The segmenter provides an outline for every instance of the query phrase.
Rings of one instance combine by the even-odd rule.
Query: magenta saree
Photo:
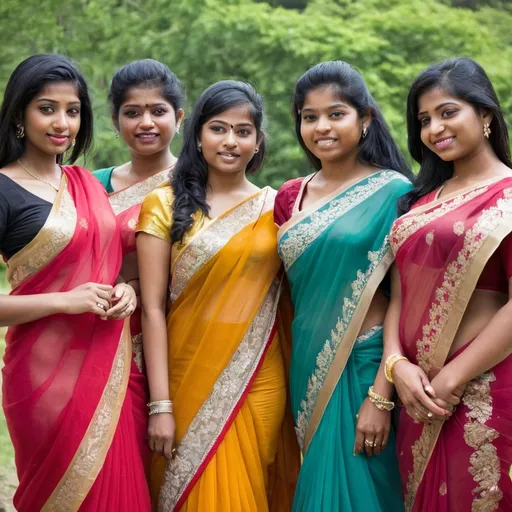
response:
[[[402,292],[402,309],[400,319],[400,338],[405,355],[429,375],[441,368],[445,363],[460,322],[483,269],[504,238],[512,231],[512,177],[486,183],[439,199],[419,201],[410,212],[396,221],[392,231],[392,245],[400,275]],[[441,424],[417,424],[402,410],[397,448],[407,510],[417,512],[447,512],[464,511],[483,512],[512,510],[512,484],[509,473],[512,462],[512,355],[468,384],[460,404],[450,419]]]
[[[150,511],[149,495],[134,430],[131,399],[126,392],[129,378],[131,354],[129,331],[124,321],[103,321],[94,314],[70,315],[60,314],[8,328],[3,373],[3,406],[14,448],[19,484],[13,503],[20,512],[49,511]],[[106,197],[99,183],[85,170],[78,167],[64,167],[60,189],[46,223],[35,238],[8,261],[8,275],[13,295],[39,294],[68,291],[87,282],[114,284],[121,264],[120,229]]]

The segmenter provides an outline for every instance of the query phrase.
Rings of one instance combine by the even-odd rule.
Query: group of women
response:
[[[185,95],[179,79],[162,63],[148,59],[126,65],[113,76],[109,96],[115,129],[130,151],[130,162],[92,172],[71,164],[88,151],[92,141],[92,111],[86,81],[76,66],[63,56],[46,54],[31,57],[19,64],[8,82],[0,112],[0,251],[6,262],[12,293],[0,296],[0,325],[9,325],[3,372],[3,406],[14,448],[19,485],[13,500],[17,511],[91,511],[312,512],[343,511],[483,512],[512,510],[512,280],[512,165],[506,124],[495,92],[484,70],[470,58],[455,58],[433,65],[416,77],[407,100],[408,145],[420,171],[414,178],[361,75],[344,61],[323,62],[306,71],[296,83],[292,111],[298,141],[315,172],[287,182],[277,192],[270,187],[258,188],[246,177],[262,167],[266,149],[263,100],[250,84],[229,80],[214,83],[203,92],[186,120],[181,151],[177,159],[168,148],[183,123]]]

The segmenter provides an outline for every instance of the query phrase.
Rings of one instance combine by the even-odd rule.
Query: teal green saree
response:
[[[293,346],[290,373],[290,393],[297,435],[304,457],[293,507],[296,512],[366,511],[399,512],[403,510],[401,486],[395,450],[395,440],[393,432],[386,448],[379,456],[353,455],[356,415],[379,368],[383,349],[382,326],[376,326],[361,335],[360,330],[373,297],[393,261],[388,235],[396,215],[396,199],[411,189],[409,181],[395,171],[380,171],[343,190],[339,190],[303,211],[297,210],[306,180],[302,184],[291,218],[279,230],[279,252],[284,264],[290,285],[294,314],[292,329]]]

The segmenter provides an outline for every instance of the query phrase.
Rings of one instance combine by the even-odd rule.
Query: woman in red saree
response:
[[[181,83],[165,64],[151,59],[143,59],[124,66],[115,73],[110,87],[109,98],[112,109],[112,118],[118,135],[124,140],[130,151],[130,161],[120,166],[113,166],[98,170],[93,173],[99,180],[109,195],[110,203],[120,223],[122,240],[123,260],[120,278],[135,289],[139,304],[130,318],[133,356],[129,389],[134,404],[133,411],[142,456],[146,467],[149,468],[150,452],[147,441],[148,413],[146,406],[149,396],[143,361],[139,280],[136,257],[135,230],[144,198],[156,188],[168,182],[170,173],[176,160],[170,149],[170,145],[180,126],[184,113],[182,106],[186,99]]]
[[[115,285],[122,259],[120,229],[101,185],[84,168],[60,165],[64,152],[71,147],[71,162],[86,151],[92,139],[92,111],[84,77],[66,58],[56,55],[36,55],[21,63],[10,78],[0,113],[0,217],[0,250],[8,266],[7,275],[13,290],[9,296],[0,296],[0,325],[8,325],[2,383],[3,408],[14,447],[19,486],[14,497],[15,508],[21,512],[46,511],[147,511],[150,507],[148,490],[137,443],[130,396],[127,392],[130,371],[131,349],[127,318],[136,307],[135,291],[124,283]]]
[[[386,321],[387,375],[394,383],[404,406],[401,416],[397,447],[407,510],[418,512],[512,511],[512,484],[509,474],[512,462],[512,172],[506,125],[495,92],[483,69],[471,59],[460,58],[445,61],[426,70],[414,82],[408,98],[409,148],[421,167],[415,190],[406,197],[402,206],[406,212],[393,226],[391,243],[396,256],[396,271],[393,279],[392,304]]]

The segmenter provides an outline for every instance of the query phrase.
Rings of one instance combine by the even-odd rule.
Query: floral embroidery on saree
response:
[[[307,221],[300,222],[288,230],[289,236],[280,240],[279,251],[287,271],[307,248],[328,228],[343,215],[359,205],[365,201],[393,180],[398,179],[408,181],[405,177],[394,171],[384,171],[369,178],[365,184],[357,185],[345,192],[341,193],[339,197],[329,201],[327,208],[322,207],[310,214]]]
[[[276,317],[280,287],[279,282],[275,279],[265,297],[264,301],[236,351],[216,382],[210,394],[194,418],[177,447],[175,457],[168,463],[164,476],[164,482],[161,489],[158,509],[162,512],[167,512],[173,510],[215,444],[247,387],[265,352]]]
[[[307,429],[320,392],[336,355],[337,350],[344,338],[347,329],[352,319],[369,279],[389,249],[389,238],[386,236],[380,250],[368,252],[368,267],[364,270],[357,270],[357,277],[352,283],[352,297],[345,297],[341,314],[337,321],[335,328],[331,332],[331,338],[325,341],[323,348],[318,354],[316,360],[316,367],[314,373],[309,377],[307,387],[306,396],[301,402],[296,421],[296,432],[300,447],[304,452],[304,443]]]
[[[72,198],[67,189],[67,177],[63,175],[60,195],[56,198],[54,206],[44,225],[35,238],[8,261],[7,277],[13,289],[22,282],[33,275],[53,260],[69,243],[74,235],[77,224],[77,212]],[[82,222],[82,228],[86,229]]]
[[[113,210],[116,215],[142,202],[147,195],[160,185],[167,181],[169,175],[170,169],[166,169],[146,179],[124,189],[109,195],[109,200]]]
[[[208,225],[208,229],[203,229],[190,241],[177,258],[172,278],[172,285],[170,291],[170,297],[173,302],[179,297],[194,274],[217,254],[236,233],[258,218],[261,214],[265,213],[273,208],[276,192],[271,187],[267,187],[231,210],[226,214],[214,220]]]
[[[477,485],[473,492],[475,497],[472,506],[471,512],[491,512],[497,510],[504,493],[499,489],[499,483],[501,476],[501,469],[496,447],[491,443],[499,437],[498,431],[484,424],[491,418],[493,410],[491,391],[490,386],[496,379],[492,372],[486,372],[479,377],[469,382],[461,402],[469,409],[466,415],[468,422],[464,427],[464,441],[476,451],[471,455],[469,471]]]

